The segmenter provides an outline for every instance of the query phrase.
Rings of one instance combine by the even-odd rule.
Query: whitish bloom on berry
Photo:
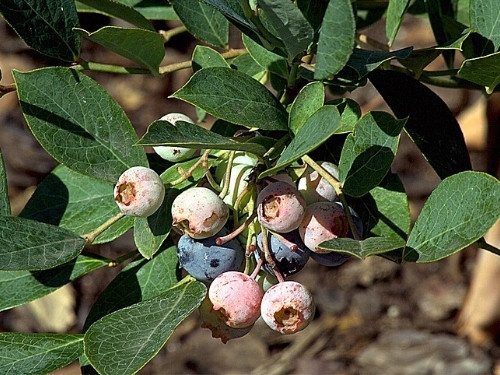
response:
[[[133,216],[146,217],[154,213],[162,204],[165,194],[165,187],[158,174],[151,169],[145,167],[137,166],[125,171],[119,178],[114,189],[114,198],[122,213],[126,215]]]
[[[335,190],[331,184],[329,183],[315,171],[308,169],[303,177],[301,177],[298,182],[298,189],[304,198],[307,204],[323,201],[333,201],[337,199],[337,195]],[[320,165],[335,178],[338,179],[338,168],[333,163],[327,162],[321,162]]]
[[[162,158],[168,161],[173,162],[179,162],[187,160],[194,156],[197,150],[188,148],[173,146],[156,146],[152,149]],[[185,115],[181,113],[170,113],[161,117],[160,120],[169,121],[173,126],[179,121],[194,123],[192,119]]]

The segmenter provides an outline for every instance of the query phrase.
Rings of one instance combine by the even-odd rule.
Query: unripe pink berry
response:
[[[225,203],[214,192],[207,188],[203,187],[194,187],[184,191],[175,198],[172,204],[172,211],[173,225],[180,229],[186,234],[195,239],[203,239],[213,236],[221,230],[227,221],[229,215],[229,211]]]
[[[209,288],[208,294],[209,298],[213,305],[213,309],[218,313],[222,320],[227,325],[234,328],[243,328],[253,325],[260,315],[260,306],[263,294],[262,290],[258,283],[251,277],[241,272],[230,271],[222,274],[215,278]]]
[[[280,233],[287,233],[297,229],[303,218],[305,210],[305,202],[295,187],[283,181],[277,181],[270,184],[259,193],[257,200],[257,213],[259,222],[265,227],[273,231]]]
[[[298,182],[298,189],[304,198],[307,204],[323,201],[333,201],[337,199],[337,195],[335,190],[331,184],[329,183],[315,171],[307,170],[304,176],[301,177]],[[321,162],[320,165],[335,178],[338,179],[338,168],[333,163],[327,162]]]
[[[187,160],[194,156],[196,149],[193,149],[175,146],[156,146],[152,149],[162,158],[168,161],[173,162],[178,162]],[[174,125],[179,121],[194,123],[192,119],[185,115],[181,113],[170,113],[161,117],[160,120],[167,121]]]
[[[223,343],[227,343],[229,340],[242,337],[248,333],[249,333],[253,326],[253,325],[243,328],[234,328],[230,327],[221,319],[221,315],[213,309],[213,306],[208,297],[206,297],[201,305],[199,309],[200,317],[202,322],[201,325],[202,328],[206,328],[211,330],[213,338],[220,338]]]
[[[315,307],[311,293],[300,283],[293,281],[286,281],[273,286],[264,294],[261,305],[261,315],[266,324],[274,330],[283,334],[290,334],[295,333],[305,328],[314,317]]]
[[[318,245],[325,241],[341,237],[346,237],[349,230],[348,222],[342,208],[338,203],[332,202],[318,202],[307,207],[304,218],[299,227],[299,233],[306,247],[312,251],[318,253],[325,253],[329,252],[318,247]]]
[[[158,174],[151,169],[145,167],[138,166],[127,169],[119,178],[114,189],[114,198],[122,213],[131,216],[147,217],[154,213],[162,204],[165,194],[165,187]]]

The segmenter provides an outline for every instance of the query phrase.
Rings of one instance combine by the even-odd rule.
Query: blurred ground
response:
[[[142,370],[143,374],[349,374],[500,374],[500,345],[492,343],[479,349],[456,335],[456,317],[465,297],[476,253],[473,248],[454,256],[433,264],[395,264],[381,258],[371,258],[364,261],[352,260],[340,268],[332,269],[311,262],[294,278],[310,288],[317,300],[317,319],[303,332],[290,336],[275,335],[259,321],[248,336],[225,345],[212,338],[209,331],[200,329],[195,315],[183,323],[159,355]],[[97,295],[119,270],[100,270],[77,281],[59,292],[26,307],[0,313],[0,331],[80,331],[86,316]],[[10,197],[15,211],[21,209],[34,187],[56,164],[36,143],[22,119],[15,95],[9,94],[0,99],[0,148],[6,158]],[[184,112],[194,117],[194,110],[181,102],[167,99],[168,95],[181,86],[191,74],[187,69],[162,79],[139,76],[122,77],[105,74],[92,74],[125,109],[138,133],[142,134],[149,123],[170,111]],[[486,170],[486,100],[477,92],[437,88],[437,92],[461,120],[475,170]],[[399,174],[411,199],[412,217],[416,216],[422,204],[439,180],[410,140],[404,137],[392,169]],[[0,65],[4,84],[11,82],[11,69],[26,70],[55,63],[26,48],[5,24],[0,20]],[[404,24],[394,49],[411,45],[422,47],[434,45],[433,37],[429,25],[417,18],[409,18]],[[193,47],[190,39],[180,34],[169,43],[164,63],[189,59]],[[363,111],[387,109],[373,88],[369,85],[350,94],[362,105]],[[127,61],[107,53],[84,41],[84,57],[90,60],[128,65]],[[132,249],[129,235],[113,243],[98,249],[105,256],[115,256]],[[81,21],[88,30],[96,29],[109,21],[104,17],[86,18]],[[367,31],[373,39],[383,40],[383,28],[378,25]],[[61,370],[57,374],[78,374],[80,368],[76,365]],[[430,69],[444,69],[444,64],[438,60],[431,65]]]

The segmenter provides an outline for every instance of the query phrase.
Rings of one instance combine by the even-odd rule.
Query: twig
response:
[[[88,70],[91,71],[110,73],[119,74],[151,74],[151,70],[143,68],[127,67],[101,63],[84,61],[85,60],[80,60],[78,65],[73,65],[72,68],[78,71]]]
[[[165,185],[170,186],[174,186],[183,182],[187,179],[192,176],[192,174],[196,168],[203,164],[209,156],[210,150],[205,150],[205,151],[196,163],[191,166],[187,171],[182,171],[181,176],[177,179]]]
[[[187,31],[187,28],[183,25],[181,26],[175,27],[167,31],[161,30],[159,32],[163,37],[166,44],[172,37]]]
[[[231,151],[229,155],[223,182],[223,186],[219,196],[222,199],[226,196],[229,190],[232,168],[236,152],[235,151]]]
[[[256,216],[256,212],[253,212],[245,221],[245,222],[232,232],[224,236],[223,236],[216,238],[216,244],[220,246],[232,240],[238,236],[252,223]]]
[[[112,225],[125,216],[122,212],[121,212],[116,215],[112,217],[92,231],[84,235],[83,238],[86,240],[87,244],[92,244],[93,242],[96,238],[98,236],[102,233]]]
[[[0,83],[0,98],[6,94],[12,92],[13,92],[16,90],[16,86],[13,82],[12,84],[5,85],[1,85]]]
[[[112,268],[117,266],[130,259],[132,259],[136,257],[140,254],[138,250],[133,250],[113,260],[108,263],[108,267]]]
[[[488,251],[500,256],[500,249],[492,245],[487,243],[484,238],[482,238],[478,240],[477,243],[479,246],[481,248]]]

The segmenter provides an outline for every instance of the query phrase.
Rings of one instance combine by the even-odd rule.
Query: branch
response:
[[[176,35],[180,34],[187,31],[187,29],[186,27],[182,25],[183,26],[179,26],[166,31],[162,30],[159,31],[159,32],[163,37],[166,44],[170,39]]]
[[[13,92],[16,90],[16,86],[13,82],[12,84],[5,85],[1,85],[0,83],[0,98],[6,94],[12,92]]]

